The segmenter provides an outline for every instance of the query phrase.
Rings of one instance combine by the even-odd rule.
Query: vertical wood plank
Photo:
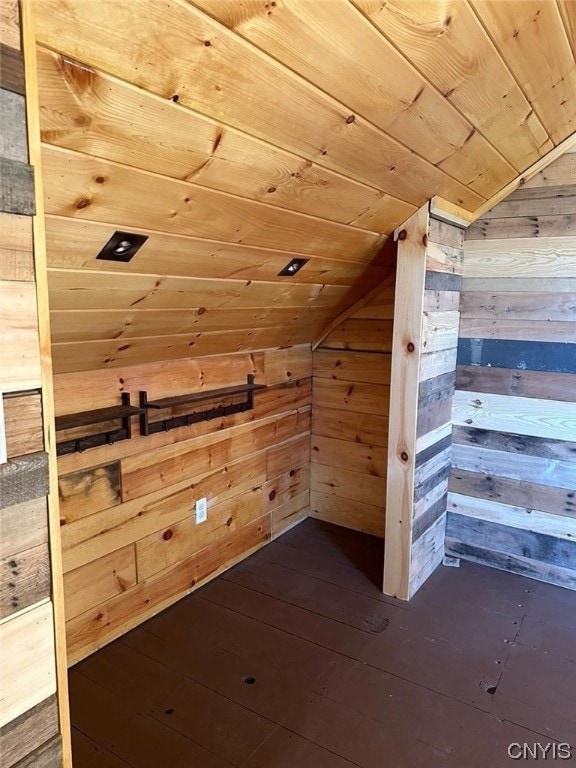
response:
[[[389,424],[386,531],[385,541],[384,592],[402,599],[409,599],[412,534],[412,516],[417,425],[419,368],[421,352],[422,322],[425,284],[428,223],[428,204],[419,209],[400,229],[399,234],[392,355],[391,390],[391,404]]]
[[[44,195],[42,177],[36,46],[32,0],[21,0],[22,49],[24,53],[27,121],[30,163],[35,171],[36,214],[33,220],[34,258],[38,307],[43,411],[44,443],[49,456],[49,493],[48,500],[50,557],[51,563],[56,666],[56,683],[58,698],[60,733],[62,737],[63,768],[72,768],[70,712],[69,705],[61,539],[58,499],[58,488],[52,360],[50,332],[45,226]]]

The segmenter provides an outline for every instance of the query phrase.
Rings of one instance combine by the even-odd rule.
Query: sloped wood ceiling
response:
[[[394,256],[388,235],[428,199],[436,194],[472,212],[576,129],[576,4],[570,0],[150,0],[35,0],[44,156],[44,174],[55,368],[57,372],[308,342],[335,316],[386,275]],[[150,238],[129,264],[94,260],[100,249],[116,229],[146,233]],[[294,256],[310,259],[295,278],[278,277],[278,273]]]

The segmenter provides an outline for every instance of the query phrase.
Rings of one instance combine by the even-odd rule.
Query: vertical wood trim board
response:
[[[70,710],[69,706],[63,580],[57,469],[52,356],[51,346],[45,223],[44,194],[42,175],[40,118],[39,111],[38,71],[36,53],[36,38],[34,25],[32,0],[21,0],[22,45],[25,68],[26,108],[29,157],[36,174],[35,203],[36,214],[33,219],[33,236],[41,375],[43,431],[45,448],[48,454],[49,487],[48,500],[48,517],[50,562],[55,641],[57,687],[62,756],[64,768],[72,766]]]
[[[413,596],[440,563],[444,553],[448,481],[451,457],[451,415],[454,387],[459,318],[458,305],[463,259],[463,231],[457,223],[428,216],[427,209],[422,209],[400,231],[399,236],[389,424],[386,545],[384,567],[384,592],[406,600]]]
[[[398,236],[398,250],[392,354],[391,385],[388,448],[387,501],[384,571],[384,593],[403,599],[410,598],[413,499],[416,453],[419,369],[422,352],[422,332],[428,229],[428,206],[422,206],[402,227]]]
[[[576,210],[576,167],[567,154],[489,211],[468,230],[466,239],[457,376],[453,413],[454,433],[453,466],[449,484],[446,550],[449,554],[576,590],[576,510],[573,497],[576,484],[575,386],[576,290],[576,223],[570,211]]]

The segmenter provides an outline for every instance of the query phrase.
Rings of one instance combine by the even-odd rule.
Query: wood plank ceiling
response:
[[[52,320],[55,372],[310,342],[332,318],[388,273],[393,250],[387,236],[429,198],[438,195],[472,212],[576,129],[576,3],[566,0],[135,0],[35,0]],[[94,260],[100,249],[116,229],[148,234],[149,239],[129,264]],[[295,278],[277,276],[293,256],[310,259]]]

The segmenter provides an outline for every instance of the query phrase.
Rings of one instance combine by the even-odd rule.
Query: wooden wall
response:
[[[450,482],[447,552],[453,555],[576,589],[576,288],[576,153],[564,155],[473,225],[467,233],[454,419],[453,471]]]
[[[401,227],[398,233],[398,257],[396,275],[388,447],[386,540],[384,564],[384,593],[406,600],[413,596],[443,559],[451,437],[451,407],[454,385],[459,316],[458,308],[461,283],[463,232],[460,228],[430,216],[428,206],[424,206]]]
[[[332,330],[313,353],[313,398],[311,466],[311,515],[328,522],[380,536],[384,535],[385,521],[386,474],[392,331],[394,311],[394,272],[377,296]]]
[[[54,379],[57,415],[116,404],[122,391],[130,391],[135,402],[140,388],[154,399],[246,383],[247,373],[269,388],[255,393],[255,410],[144,437],[139,436],[135,421],[131,440],[59,457],[60,497],[69,662],[74,663],[143,621],[257,549],[308,514],[310,445],[312,352],[309,345],[282,350],[182,360],[85,373],[58,374]],[[208,520],[196,526],[194,515],[195,500],[208,497]]]
[[[410,596],[414,595],[443,559],[446,522],[448,480],[451,463],[452,425],[452,406],[455,384],[455,372],[459,322],[459,303],[462,280],[464,230],[454,225],[430,217],[427,245],[425,283],[417,412],[411,556]]]
[[[2,322],[2,338],[0,344],[0,396],[3,400],[8,462],[0,465],[0,757],[3,767],[37,765],[55,768],[62,765],[62,742],[58,708],[54,608],[52,593],[47,497],[49,489],[48,455],[45,449],[43,415],[43,393],[37,294],[43,287],[36,284],[33,229],[35,206],[34,172],[29,160],[26,124],[25,80],[17,2],[3,2],[0,11],[0,120],[2,127],[0,138],[0,315]],[[38,269],[37,280],[45,286],[46,275]]]
[[[515,4],[449,0],[379,4],[369,0],[267,2],[226,0],[81,0],[35,0],[52,321],[54,369],[60,373],[313,342],[332,320],[380,280],[388,267],[381,248],[393,230],[436,194],[473,212],[561,142],[576,128],[576,64],[571,46],[573,22],[570,4],[524,0]],[[116,229],[150,237],[130,263],[96,260],[96,255]],[[293,257],[309,259],[294,278],[278,275]]]

